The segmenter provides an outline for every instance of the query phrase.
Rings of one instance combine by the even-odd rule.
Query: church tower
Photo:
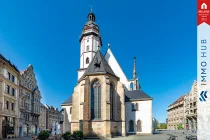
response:
[[[95,15],[94,14],[91,8],[91,12],[88,15],[88,20],[84,26],[82,32],[81,36],[79,42],[80,40],[80,68],[78,71],[78,81],[84,73],[87,68],[95,55],[97,51],[98,50],[99,50],[102,45],[102,42],[100,34],[99,28],[95,21],[96,19]]]

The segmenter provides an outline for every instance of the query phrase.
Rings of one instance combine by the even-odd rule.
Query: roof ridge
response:
[[[88,75],[97,74],[109,74],[115,77],[117,77],[111,67],[106,60],[103,55],[102,55],[100,50],[98,50],[90,63],[82,77],[78,80],[80,81],[83,78]]]

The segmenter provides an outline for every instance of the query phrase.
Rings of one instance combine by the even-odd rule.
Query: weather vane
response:
[[[92,12],[92,5],[90,11]]]

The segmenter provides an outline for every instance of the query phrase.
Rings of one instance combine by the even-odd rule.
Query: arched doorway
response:
[[[31,134],[34,135],[35,135],[35,125],[31,125]]]
[[[135,121],[131,120],[129,122],[129,132],[134,132],[134,122]]]
[[[23,136],[28,136],[29,132],[29,128],[28,124],[24,124],[23,127]]]
[[[141,121],[139,119],[137,122],[137,132],[141,132],[142,130],[141,126],[142,127],[141,125]]]

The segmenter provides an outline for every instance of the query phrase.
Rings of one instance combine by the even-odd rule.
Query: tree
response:
[[[184,129],[183,128],[181,123],[180,122],[177,126],[178,130]]]
[[[167,124],[164,123],[160,123],[159,129],[167,129]]]

